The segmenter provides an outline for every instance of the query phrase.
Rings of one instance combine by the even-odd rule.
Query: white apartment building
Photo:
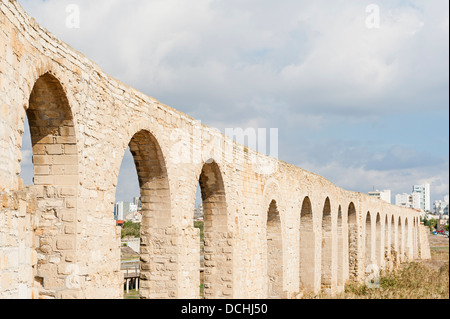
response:
[[[422,185],[413,185],[413,191],[410,195],[405,193],[396,195],[395,200],[395,204],[399,206],[416,209],[419,209],[426,212],[431,212],[430,191],[430,184],[427,183]]]
[[[448,195],[444,197],[444,201],[439,200],[434,202],[434,213],[442,216],[443,215],[449,215],[448,208],[449,210],[449,197]]]
[[[407,207],[405,208],[421,209],[421,197],[419,193],[415,193],[409,194],[403,193],[405,194],[400,194],[396,195],[395,200],[395,204],[398,206]]]
[[[430,184],[426,183],[427,184],[419,185],[414,185],[413,188],[413,193],[417,193],[420,195],[420,199],[421,203],[420,208],[421,209],[425,211],[431,211],[430,189]]]
[[[114,214],[115,220],[125,220],[128,215],[130,214],[134,214],[138,212],[138,206],[132,203],[126,202],[124,202],[120,201],[122,202],[117,202],[115,205],[115,212]]]
[[[115,205],[115,220],[124,220],[124,202],[117,202]]]
[[[378,190],[371,192],[368,193],[369,197],[370,196],[378,198],[388,203],[391,203],[391,190],[385,190],[381,191]]]

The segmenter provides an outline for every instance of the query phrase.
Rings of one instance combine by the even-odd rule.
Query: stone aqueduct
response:
[[[295,298],[303,290],[339,292],[348,280],[364,281],[368,264],[391,268],[406,260],[430,258],[427,238],[417,212],[391,205],[363,194],[341,189],[322,177],[243,147],[224,135],[108,76],[95,64],[41,27],[13,0],[0,0],[0,298],[123,298],[123,279],[120,269],[120,236],[112,215],[119,170],[126,149],[129,145],[137,168],[143,206],[143,221],[141,235],[141,298],[199,298],[200,263],[199,231],[193,227],[193,212],[197,184],[200,180],[205,214],[205,297],[210,298]],[[24,186],[19,176],[25,115],[29,122],[33,148],[34,185]]]

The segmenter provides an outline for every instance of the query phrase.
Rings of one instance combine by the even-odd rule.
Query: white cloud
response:
[[[40,21],[61,37],[96,61],[110,73],[150,94],[154,94],[187,111],[195,111],[202,105],[236,107],[235,104],[249,101],[256,96],[263,98],[268,96],[287,103],[301,105],[294,112],[333,110],[356,106],[372,111],[374,104],[369,101],[387,101],[391,99],[406,102],[411,96],[425,94],[424,89],[442,82],[448,76],[440,70],[449,64],[444,58],[448,52],[448,30],[442,28],[448,21],[448,13],[436,9],[447,6],[444,1],[427,1],[417,8],[395,2],[381,1],[381,28],[375,30],[365,27],[365,5],[357,1],[284,1],[274,3],[267,1],[213,1],[209,0],[183,1],[179,0],[163,1],[134,0],[125,2],[116,0],[76,1],[81,9],[81,28],[76,30],[62,28],[64,7],[69,1],[48,0],[44,3],[24,0],[23,4],[40,17]],[[392,112],[392,106],[380,104],[377,108],[378,115]],[[397,112],[421,106],[404,103],[397,105]],[[186,102],[185,95],[193,98]]]
[[[432,201],[441,199],[448,194],[449,186],[449,179],[448,160],[436,166],[425,167],[421,170],[412,168],[389,170],[381,170],[368,169],[363,166],[349,166],[344,163],[336,161],[330,162],[324,165],[318,165],[314,163],[303,162],[298,164],[303,168],[326,177],[332,182],[336,183],[341,187],[348,190],[354,190],[364,192],[372,191],[373,187],[380,190],[388,189],[392,190],[393,196],[400,193],[408,193],[412,192],[412,186],[417,184],[430,183],[431,187]]]
[[[190,115],[208,125],[223,129],[227,127],[283,127],[282,136],[294,136],[280,152],[332,179],[338,185],[346,186],[348,174],[355,175],[351,186],[357,190],[373,183],[372,179],[399,186],[405,173],[414,178],[435,180],[448,193],[448,182],[439,182],[448,170],[439,173],[431,167],[395,155],[395,145],[417,156],[445,161],[444,155],[430,156],[433,150],[419,150],[420,146],[409,146],[410,140],[385,147],[361,137],[359,141],[367,146],[355,148],[359,161],[346,157],[352,166],[326,160],[339,154],[322,153],[316,156],[313,147],[304,147],[310,143],[325,144],[340,139],[340,131],[325,131],[336,123],[344,123],[350,127],[361,123],[371,125],[374,120],[397,114],[411,114],[426,110],[440,114],[448,110],[448,46],[449,25],[448,0],[379,0],[381,24],[379,29],[368,29],[365,24],[367,3],[355,0],[318,1],[294,0],[273,1],[253,0],[241,1],[185,0],[95,0],[50,0],[42,1],[19,0],[26,10],[48,29],[96,62],[108,73],[128,84]],[[65,28],[65,6],[70,3],[79,4],[81,14],[81,29]],[[375,159],[379,165],[385,160],[398,165],[397,173],[363,165]],[[415,130],[406,123],[398,122],[399,130]],[[441,148],[448,149],[448,137]],[[430,131],[430,138],[439,138]],[[321,131],[333,136],[324,137]]]

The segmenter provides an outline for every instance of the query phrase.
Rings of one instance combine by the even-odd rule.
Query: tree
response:
[[[433,232],[436,228],[437,224],[437,220],[433,219],[425,219],[424,222],[424,226],[428,226],[431,232]]]
[[[139,223],[134,223],[130,221],[126,221],[122,227],[121,236],[122,239],[126,237],[140,238],[140,230],[141,224]]]

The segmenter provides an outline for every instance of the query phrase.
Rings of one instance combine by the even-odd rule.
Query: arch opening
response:
[[[365,255],[366,269],[369,265],[374,264],[374,262],[375,256],[372,242],[373,238],[372,225],[371,216],[370,212],[367,212],[365,224]]]
[[[300,259],[300,290],[314,291],[315,275],[315,235],[313,227],[313,215],[311,202],[309,197],[305,197],[302,204],[300,216],[300,243],[299,247],[300,251],[299,253]]]
[[[405,233],[406,231],[405,238],[406,241],[405,246],[405,260],[409,261],[412,260],[413,256],[412,236],[412,230],[409,218],[406,218],[405,221]]]
[[[137,233],[133,236],[141,239],[138,251],[138,260],[133,260],[138,266],[139,273],[130,282],[139,290],[140,298],[145,299],[159,298],[164,294],[167,298],[174,294],[174,288],[161,278],[171,272],[166,270],[170,265],[170,261],[174,253],[171,249],[170,239],[165,230],[171,226],[171,203],[168,176],[163,154],[158,142],[154,136],[148,130],[141,130],[133,135],[123,156],[121,170],[126,159],[134,163],[136,175],[127,177],[128,188],[132,183],[132,179],[137,178],[140,195],[129,199],[133,202],[120,202],[116,203],[115,219],[124,225],[129,225],[132,229],[137,228]],[[120,212],[120,204],[125,204],[125,211]],[[118,194],[120,189],[116,188],[116,197],[123,196]],[[133,272],[137,272],[135,265],[132,264]],[[127,232],[122,232],[122,236],[127,236]],[[121,185],[120,180],[117,185]],[[131,209],[132,205],[136,206]],[[163,259],[164,263],[160,264]]]
[[[45,73],[36,81],[31,92],[25,118],[28,123],[31,146],[27,140],[22,144],[32,148],[26,150],[32,157],[32,172],[21,174],[31,184],[23,187],[32,191],[37,196],[37,218],[42,221],[35,231],[38,237],[36,251],[39,256],[34,274],[35,283],[39,285],[39,293],[45,292],[46,296],[61,298],[62,291],[70,289],[66,281],[67,275],[57,271],[58,267],[71,267],[77,261],[74,257],[76,253],[78,176],[78,150],[73,115],[65,92],[59,80],[49,73]],[[22,161],[30,166],[29,156],[25,155]],[[49,264],[57,266],[48,268]]]
[[[397,232],[398,240],[399,261],[400,263],[404,261],[404,254],[405,250],[404,241],[404,227],[400,216],[398,219],[397,229],[398,228]]]
[[[199,179],[199,186],[202,202],[202,221],[197,221],[195,226],[201,229],[201,234],[200,247],[202,268],[200,276],[200,291],[201,297],[206,299],[229,298],[233,287],[233,239],[228,227],[228,212],[226,202],[226,197],[224,183],[220,169],[216,162],[211,161],[203,166]]]
[[[331,206],[329,198],[326,198],[324,205],[322,219],[322,245],[321,264],[322,268],[321,277],[321,285],[322,289],[331,289],[332,283],[332,249],[333,245],[332,230],[332,223]]]
[[[348,210],[348,259],[349,279],[352,281],[356,281],[358,274],[358,232],[356,210],[354,204],[350,203]]]
[[[384,247],[382,234],[381,229],[381,217],[380,213],[377,213],[376,221],[375,246],[375,255],[376,253],[375,259],[378,267],[380,267],[383,265],[384,257]]]
[[[281,226],[281,220],[276,201],[274,199],[270,204],[267,215],[267,229],[266,233],[267,251],[267,265],[268,287],[268,292],[267,294],[269,299],[278,299],[282,298],[283,290],[283,248]]]
[[[346,278],[345,279],[346,273],[345,269],[349,268],[344,266],[346,265],[345,251],[349,248],[345,247],[348,241],[345,240],[343,219],[341,205],[338,209],[337,230],[337,259],[338,257],[337,266],[337,281],[338,287],[343,288]]]
[[[391,268],[391,258],[392,260],[391,253],[391,224],[390,226],[388,215],[386,215],[384,221],[384,256],[385,260],[388,264],[388,268]]]

